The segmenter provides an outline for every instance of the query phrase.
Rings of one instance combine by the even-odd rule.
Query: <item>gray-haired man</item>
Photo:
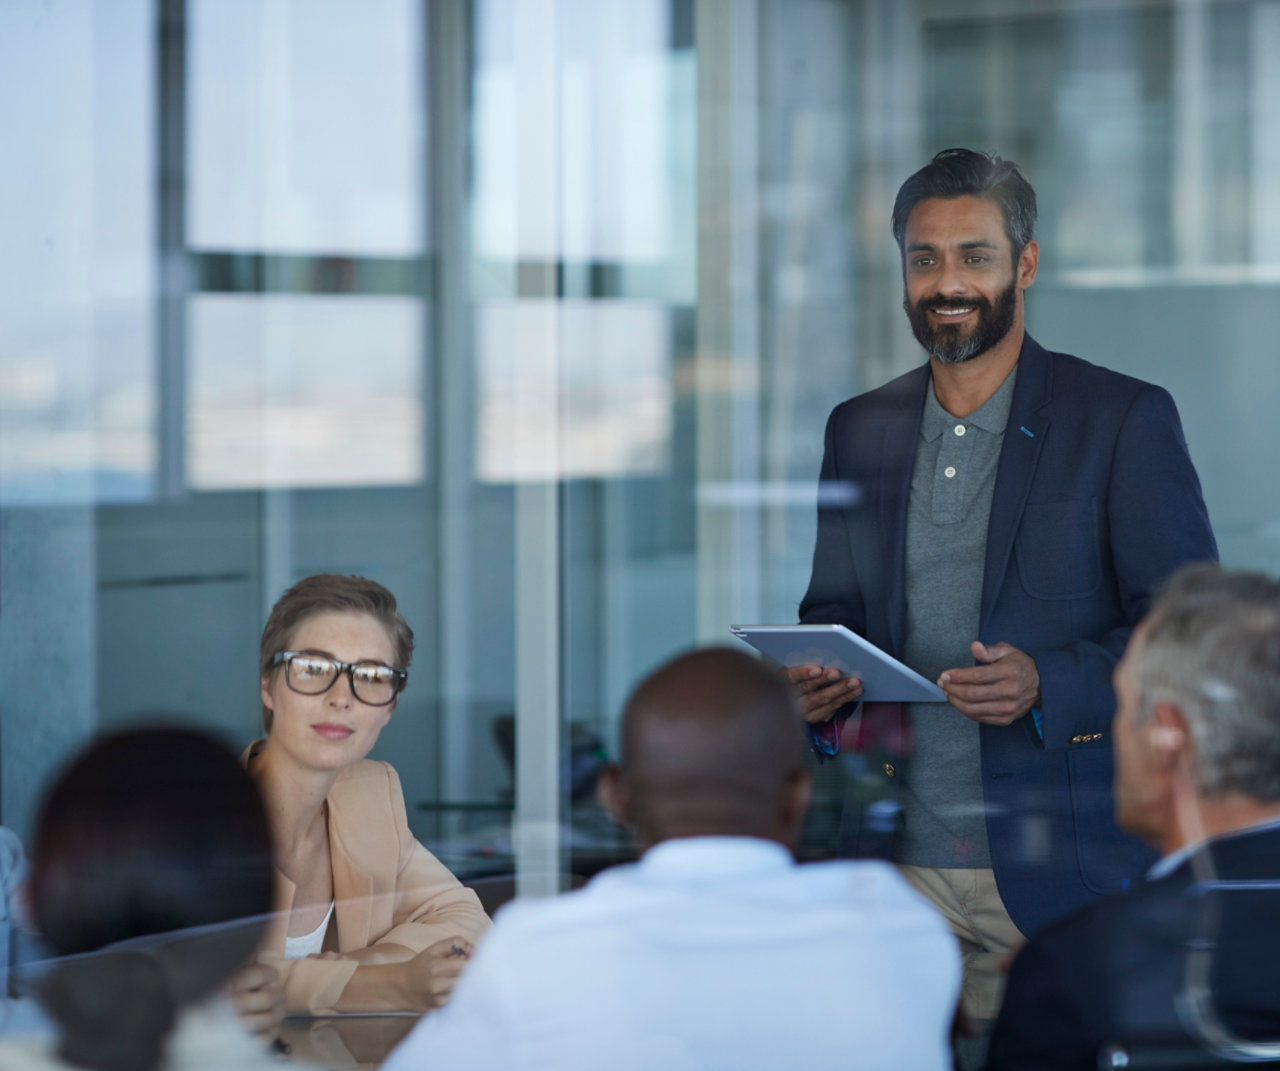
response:
[[[1115,797],[1118,822],[1163,853],[1141,887],[1092,906],[1046,929],[1018,955],[991,1042],[989,1068],[1092,1069],[1105,1042],[1154,1044],[1214,1041],[1222,1053],[1261,1055],[1258,1040],[1280,1041],[1280,793],[1280,583],[1265,576],[1198,564],[1179,571],[1136,631],[1113,677],[1118,705],[1113,729],[1117,762]]]

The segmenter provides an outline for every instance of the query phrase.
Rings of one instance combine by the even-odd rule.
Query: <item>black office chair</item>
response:
[[[1215,1071],[1219,1069],[1247,1067],[1280,1068],[1280,1039],[1252,1040],[1237,1035],[1224,1021],[1216,1006],[1211,980],[1222,916],[1222,893],[1264,892],[1273,897],[1280,892],[1280,882],[1269,880],[1221,880],[1216,877],[1211,857],[1203,850],[1190,858],[1198,878],[1184,893],[1202,904],[1195,931],[1187,941],[1183,985],[1175,1000],[1179,1018],[1190,1033],[1186,1040],[1163,1043],[1111,1043],[1100,1048],[1097,1067],[1103,1071]]]

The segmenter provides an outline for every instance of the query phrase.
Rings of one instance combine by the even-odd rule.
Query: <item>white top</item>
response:
[[[307,934],[297,937],[286,937],[285,942],[284,955],[286,959],[298,959],[321,952],[325,935],[334,911],[334,901],[331,902],[323,920],[316,929]]]
[[[924,1071],[951,1067],[948,1037],[958,997],[960,968],[957,944],[940,915],[886,863],[841,861],[797,866],[781,846],[760,839],[707,837],[667,841],[650,850],[638,863],[605,871],[582,890],[549,900],[516,902],[500,912],[445,1008],[424,1018],[383,1064],[384,1071],[410,1071],[428,1066],[460,1071],[528,1069],[638,1071],[805,1069]]]

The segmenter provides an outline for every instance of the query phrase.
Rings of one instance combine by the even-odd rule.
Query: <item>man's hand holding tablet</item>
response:
[[[862,696],[863,688],[861,679],[851,676],[847,677],[836,667],[825,668],[815,664],[786,667],[787,677],[795,688],[801,700],[803,714],[807,722],[815,724],[830,720],[838,709],[848,703],[856,701]]]

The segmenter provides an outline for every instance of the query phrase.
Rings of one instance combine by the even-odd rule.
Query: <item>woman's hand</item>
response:
[[[435,943],[409,960],[397,965],[403,972],[402,984],[413,1010],[428,1011],[447,1003],[456,981],[474,950],[471,943],[460,937],[455,936]]]
[[[278,1036],[280,1024],[284,1016],[285,996],[279,975],[272,965],[253,963],[236,973],[227,985],[227,994],[233,1007],[248,1030],[263,1042],[270,1042]]]
[[[377,963],[357,966],[334,1009],[343,1013],[363,1013],[387,1011],[410,1011],[424,1013],[444,1004],[451,994],[456,981],[474,950],[470,942],[458,935],[438,942],[402,961]],[[351,960],[351,955],[327,953],[319,957],[325,959]]]

